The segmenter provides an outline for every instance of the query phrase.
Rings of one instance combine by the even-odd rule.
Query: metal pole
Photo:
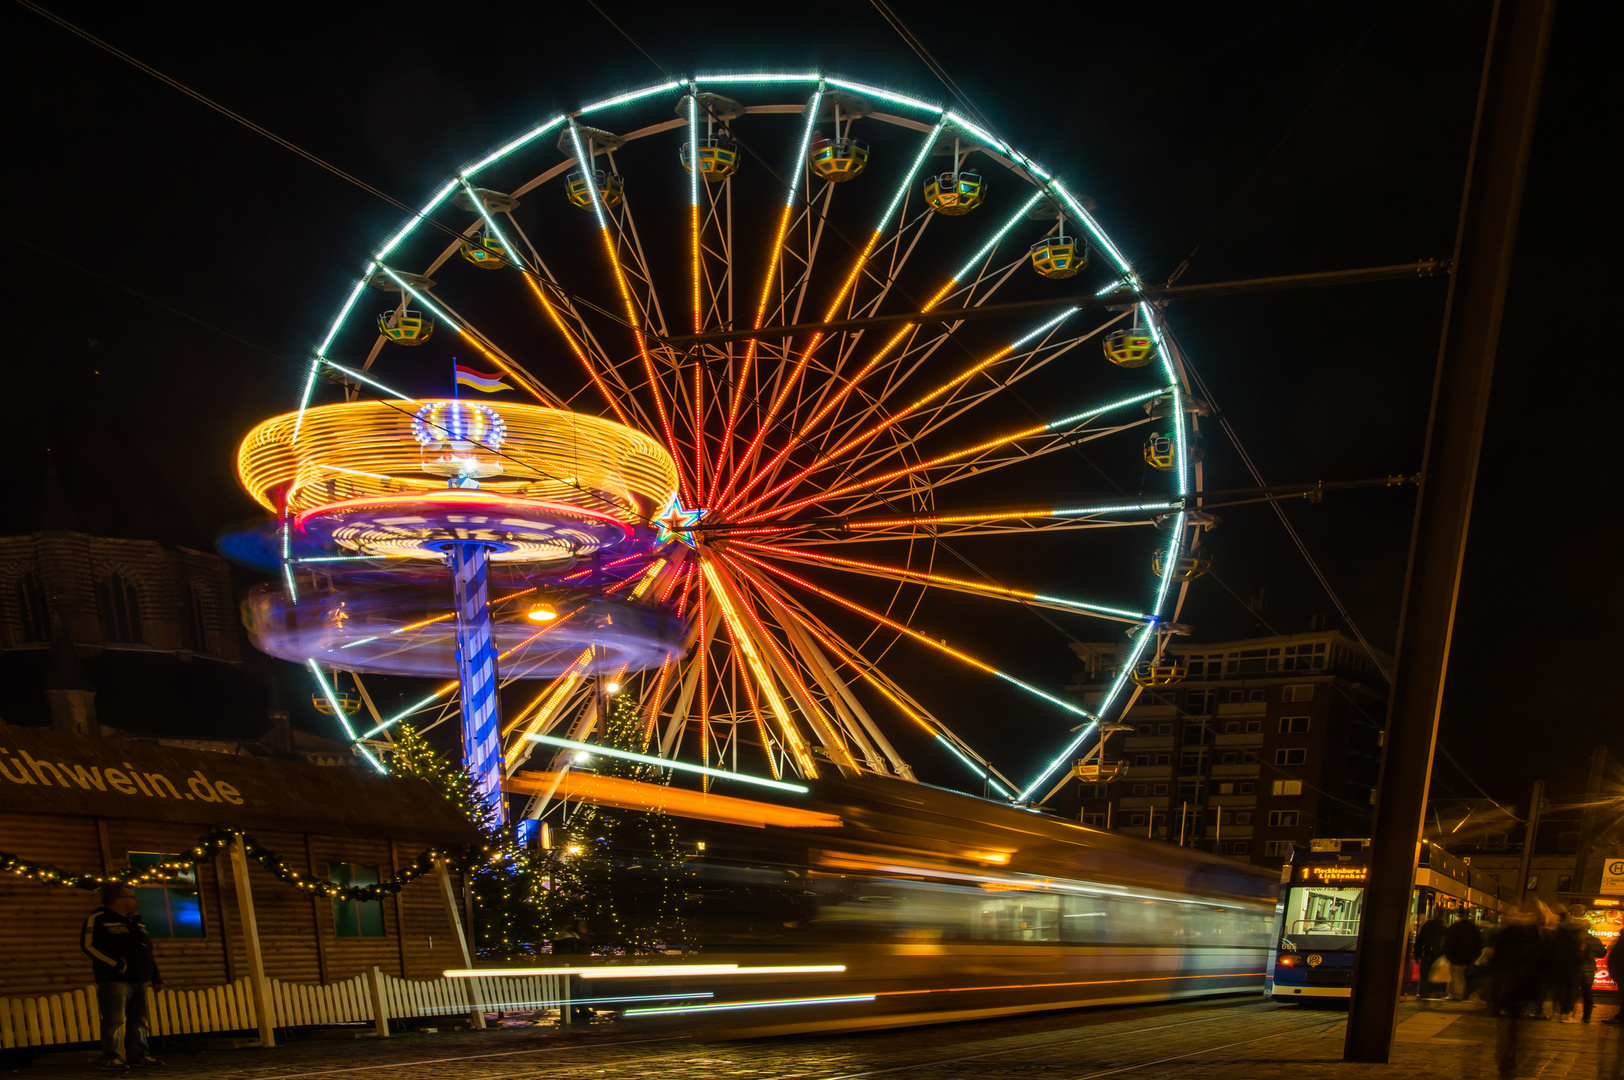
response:
[[[500,714],[496,651],[492,635],[488,593],[487,545],[476,543],[454,543],[447,550],[453,576],[457,637],[457,663],[460,687],[464,765],[473,774],[480,796],[494,809],[498,823],[507,820],[500,786],[502,761],[499,740]]]
[[[1181,847],[1185,846],[1187,818],[1188,801],[1181,802],[1181,827],[1179,844]]]
[[[1596,813],[1605,777],[1608,749],[1604,746],[1597,746],[1593,752],[1585,805],[1583,810],[1580,834],[1571,886],[1573,893],[1587,892],[1585,883],[1586,871],[1593,842]]]
[[[1544,792],[1544,781],[1540,780],[1535,782],[1531,795],[1527,823],[1519,867],[1519,903],[1526,901],[1532,856],[1537,842],[1537,835]]]
[[[1453,626],[1453,620],[1504,301],[1555,0],[1496,0],[1492,11],[1462,202],[1406,575],[1372,843],[1372,860],[1356,960],[1344,1060],[1382,1064],[1389,1060],[1406,953],[1408,913]]]

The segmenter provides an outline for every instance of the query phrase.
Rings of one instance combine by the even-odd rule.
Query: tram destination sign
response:
[[[1361,865],[1339,864],[1307,865],[1297,867],[1296,880],[1300,882],[1331,885],[1352,884],[1362,884],[1368,877],[1368,868]]]

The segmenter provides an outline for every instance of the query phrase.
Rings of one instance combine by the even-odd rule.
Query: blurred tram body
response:
[[[682,988],[714,992],[708,1011],[664,1014],[688,1023],[708,1015],[735,1036],[920,1024],[1088,1005],[1152,1001],[1261,990],[1271,941],[1278,877],[1260,869],[1162,843],[1136,840],[992,801],[898,780],[811,781],[812,793],[794,805],[841,819],[840,827],[760,828],[706,824],[693,834],[705,841],[691,890],[700,894],[688,935],[702,946],[691,962],[748,966],[844,964],[846,972],[700,979]],[[822,1002],[818,999],[873,995],[873,1001]],[[762,1002],[753,1008],[715,1009],[729,1003]]]

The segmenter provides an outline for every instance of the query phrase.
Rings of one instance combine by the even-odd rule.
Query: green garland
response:
[[[478,862],[478,857],[436,848],[427,849],[392,879],[367,886],[344,886],[304,874],[292,868],[278,855],[239,830],[223,829],[201,836],[185,857],[147,867],[96,874],[80,874],[47,864],[35,862],[0,850],[0,869],[32,880],[83,890],[97,890],[107,884],[154,885],[171,884],[178,873],[194,871],[196,866],[227,850],[241,836],[247,854],[283,883],[324,897],[355,901],[373,901],[398,894],[406,885],[433,870],[436,860],[443,859],[461,871]]]

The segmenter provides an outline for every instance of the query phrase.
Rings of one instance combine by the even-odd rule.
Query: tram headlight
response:
[[[1278,965],[1282,967],[1292,967],[1299,966],[1300,960],[1294,956],[1282,956],[1278,958]]]

